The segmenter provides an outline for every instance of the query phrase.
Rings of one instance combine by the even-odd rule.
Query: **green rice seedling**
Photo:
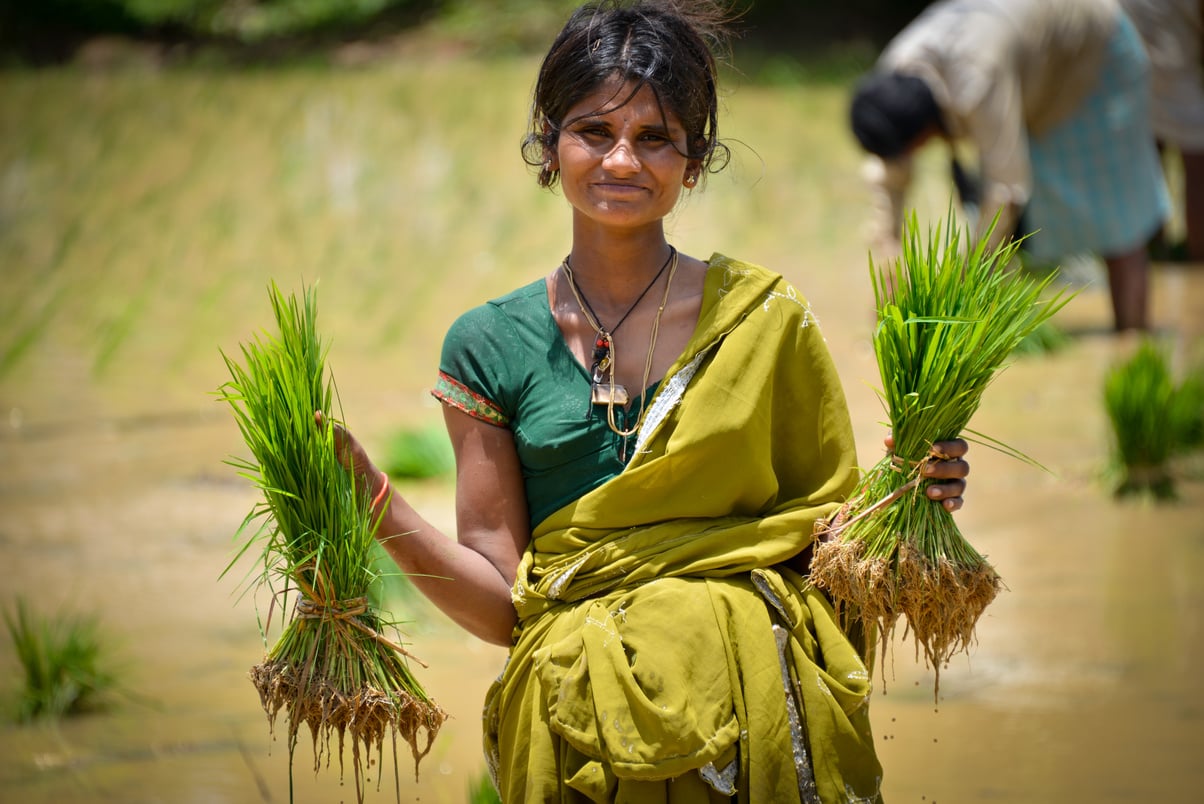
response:
[[[431,425],[426,427],[397,431],[388,443],[383,468],[391,477],[419,479],[427,479],[449,475],[454,468],[454,453],[447,433],[442,425]]]
[[[409,575],[401,571],[396,563],[379,542],[371,548],[369,560],[375,580],[369,590],[368,599],[370,606],[379,610],[386,610],[392,608],[401,608],[413,615],[430,612],[431,605],[412,582]],[[412,633],[429,633],[428,623],[419,619],[409,622],[409,628]]]
[[[501,798],[488,771],[480,773],[475,779],[470,780],[468,800],[470,804],[501,804]]]
[[[978,617],[1001,589],[1000,575],[961,533],[951,514],[925,497],[921,467],[940,456],[933,452],[932,443],[964,436],[1019,457],[1015,451],[966,428],[987,387],[1018,344],[1066,303],[1062,293],[1046,294],[1054,273],[1043,279],[1005,268],[1019,244],[1014,242],[988,251],[988,237],[977,243],[961,237],[951,213],[943,228],[938,224],[923,243],[914,214],[905,226],[902,257],[883,266],[869,265],[879,317],[873,342],[883,386],[881,392],[894,441],[893,451],[864,473],[858,486],[833,523],[821,523],[810,578],[829,595],[848,626],[861,625],[886,645],[903,615],[918,650],[935,670],[938,694],[940,669],[954,653],[969,648]]]
[[[106,665],[98,621],[92,616],[68,614],[39,619],[30,613],[23,598],[18,598],[12,611],[4,611],[5,624],[24,676],[23,685],[19,693],[15,715],[18,722],[75,715],[101,705],[104,695],[116,687],[116,675]]]
[[[260,488],[264,498],[251,509],[238,533],[246,538],[233,563],[249,551],[260,550],[257,585],[266,586],[286,625],[262,662],[249,672],[273,730],[281,709],[286,713],[291,795],[293,762],[301,723],[307,725],[313,741],[315,774],[330,759],[334,737],[342,774],[345,740],[349,738],[358,801],[362,801],[367,767],[380,761],[386,737],[391,739],[398,801],[400,796],[396,751],[398,735],[410,746],[417,771],[446,715],[425,693],[409,667],[410,654],[382,632],[395,625],[369,605],[369,592],[376,579],[372,554],[379,518],[373,517],[368,493],[337,460],[334,438],[333,383],[325,373],[325,349],[316,331],[316,295],[308,289],[301,304],[294,295],[287,300],[273,283],[270,294],[279,335],[262,337],[241,347],[243,365],[222,354],[232,379],[220,387],[217,395],[230,406],[252,456],[227,461]]]
[[[1113,491],[1117,497],[1148,494],[1159,500],[1169,500],[1177,497],[1170,462],[1176,453],[1185,451],[1190,443],[1199,436],[1204,394],[1197,380],[1191,377],[1178,386],[1175,382],[1166,350],[1150,339],[1145,339],[1129,358],[1111,367],[1104,380],[1104,400],[1112,431],[1112,473],[1116,478]]]
[[[1180,451],[1191,452],[1204,446],[1204,363],[1197,363],[1186,375],[1180,383],[1176,397],[1176,404],[1181,412],[1175,417],[1178,429],[1175,446]]]
[[[1019,355],[1032,355],[1051,354],[1060,350],[1070,343],[1070,337],[1052,321],[1045,321],[1022,340],[1017,346],[1015,352]]]

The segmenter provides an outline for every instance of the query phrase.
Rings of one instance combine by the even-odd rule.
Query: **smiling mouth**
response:
[[[623,194],[631,194],[640,193],[644,191],[643,187],[639,185],[617,182],[598,182],[593,186],[603,192]]]

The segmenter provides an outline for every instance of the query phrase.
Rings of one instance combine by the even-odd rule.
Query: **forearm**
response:
[[[485,555],[462,544],[442,533],[424,518],[399,493],[389,488],[389,502],[378,531],[378,539],[390,556],[419,591],[460,626],[484,641],[504,646],[509,646],[517,617],[510,595],[511,584]]]
[[[869,239],[875,251],[880,252],[879,256],[886,257],[895,256],[901,236],[905,214],[907,192],[912,180],[912,160],[906,157],[887,161],[872,156],[863,163],[862,174],[870,190],[872,216],[869,222]]]
[[[1012,201],[1010,195],[1004,192],[989,194],[984,199],[984,203],[975,225],[975,242],[987,238],[987,250],[993,250],[1008,242],[1017,235],[1016,228],[1020,217],[1021,207]]]

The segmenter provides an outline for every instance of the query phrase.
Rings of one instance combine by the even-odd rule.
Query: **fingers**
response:
[[[969,475],[969,464],[964,458],[968,451],[969,446],[967,441],[961,438],[933,442],[930,459],[922,462],[921,475],[934,481],[926,486],[925,493],[929,498],[940,503],[949,513],[959,510],[963,507],[966,484],[965,478]],[[888,452],[893,452],[895,443],[893,433],[887,435],[884,442]]]
[[[967,485],[965,480],[957,479],[948,480],[929,484],[925,487],[925,492],[929,498],[936,500],[959,498],[963,496]]]
[[[969,445],[967,441],[961,438],[933,442],[932,453],[940,459],[961,458],[968,452]],[[893,434],[889,434],[883,439],[887,452],[893,452],[895,444]]]
[[[958,496],[944,499],[940,501],[945,510],[951,513],[955,512],[961,509],[964,501],[962,497]]]
[[[969,473],[969,463],[962,457],[968,452],[968,443],[962,438],[933,443],[933,453],[942,457],[925,462],[922,471],[923,475],[936,481],[928,485],[925,493],[930,499],[940,502],[945,509],[951,513],[961,509],[964,503],[963,496],[967,485],[965,479]]]
[[[922,469],[922,476],[936,480],[957,479],[963,479],[968,476],[970,467],[967,461],[959,458],[946,460],[933,460],[925,462]]]
[[[963,438],[954,439],[934,442],[932,446],[932,452],[938,457],[942,459],[954,459],[963,457],[968,452],[968,444]]]

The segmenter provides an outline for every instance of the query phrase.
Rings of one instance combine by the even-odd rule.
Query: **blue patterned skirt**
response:
[[[1026,229],[1035,232],[1025,243],[1025,249],[1041,259],[1056,260],[1072,254],[1089,253],[1105,256],[1123,254],[1142,244],[1157,231],[1170,214],[1170,201],[1150,124],[1149,64],[1138,34],[1128,18],[1120,14],[1117,29],[1110,40],[1097,84],[1081,106],[1066,120],[1029,142],[1033,181],[1033,194],[1023,216]]]

